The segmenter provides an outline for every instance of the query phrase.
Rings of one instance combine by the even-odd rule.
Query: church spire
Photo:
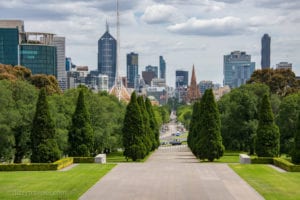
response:
[[[190,85],[188,89],[187,101],[190,102],[192,102],[200,99],[200,93],[199,89],[197,85],[196,75],[195,73],[195,69],[194,65],[193,65],[191,81]]]

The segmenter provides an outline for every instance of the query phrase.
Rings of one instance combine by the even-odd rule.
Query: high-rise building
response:
[[[117,42],[115,38],[109,33],[109,28],[107,24],[106,27],[106,31],[101,37],[98,41],[98,73],[103,75],[107,75],[109,78],[109,89],[110,87],[111,89],[114,84],[116,79],[116,75],[117,49]]]
[[[241,86],[242,84],[246,84],[246,83],[251,77],[251,76],[255,69],[255,64],[246,64],[248,65],[243,65],[234,67],[233,82],[232,88],[236,88]]]
[[[160,74],[160,79],[166,79],[166,63],[163,57],[164,56],[160,56],[159,58],[159,62]]]
[[[158,78],[158,67],[157,66],[153,66],[149,65],[145,67],[145,70],[148,72],[154,72],[155,76],[154,78]]]
[[[288,69],[292,70],[292,63],[285,62],[281,62],[277,64],[276,63],[276,68],[279,69]]]
[[[175,82],[176,88],[183,87],[187,87],[188,85],[188,71],[178,70],[176,70],[176,84]]]
[[[19,48],[18,44],[19,45],[21,41],[21,35],[18,33],[23,33],[24,31],[24,22],[20,20],[0,20],[0,63],[14,66],[19,64],[19,52],[18,54]]]
[[[246,54],[246,52],[237,51],[233,51],[235,52],[232,52],[228,55],[224,55],[223,72],[224,78],[223,83],[224,87],[226,84],[232,88],[238,87],[250,78],[252,74],[255,69],[255,63],[251,61],[251,56]]]
[[[264,34],[261,40],[261,69],[269,69],[270,67],[270,57],[271,49],[270,51],[271,40],[270,36],[268,34]]]
[[[152,81],[155,77],[155,72],[151,71],[142,71],[142,77],[146,85],[150,86]]]
[[[199,90],[200,88],[201,95],[203,95],[207,89],[211,89],[214,88],[214,85],[212,81],[208,81],[204,80],[202,81],[200,81],[199,86]]]
[[[65,37],[62,37],[54,36],[52,45],[56,46],[57,52],[57,79],[60,86],[62,90],[66,90],[67,88],[67,79],[66,66],[65,49]]]
[[[17,65],[18,65],[18,53],[19,37],[19,33],[17,28],[0,28],[0,63],[14,66]]]
[[[65,62],[66,62],[65,70],[68,72],[69,71],[71,71],[72,67],[72,59],[69,57],[67,57]]]
[[[132,52],[129,54],[127,54],[127,87],[130,88],[136,88],[137,84],[138,70],[138,54]]]
[[[46,33],[31,32],[22,33],[24,39],[20,45],[20,50],[19,54],[20,58],[20,64],[28,68],[32,71],[32,74],[42,74],[53,75],[57,78],[57,49],[55,45],[53,45],[53,40],[54,34]]]

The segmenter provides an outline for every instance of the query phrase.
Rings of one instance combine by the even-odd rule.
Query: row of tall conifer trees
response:
[[[219,113],[214,97],[212,90],[208,88],[205,92],[201,100],[202,101],[196,101],[193,106],[193,110],[192,117],[190,124],[190,129],[187,141],[190,148],[194,155],[203,160],[208,159],[206,160],[213,161],[214,159],[218,159],[223,155],[224,151],[224,147],[222,143],[221,129],[221,125]]]
[[[123,131],[123,137],[124,155],[128,161],[129,158],[134,161],[145,158],[149,153],[157,148],[160,144],[159,139],[159,129],[152,107],[150,100],[146,97],[145,101],[143,96],[137,96],[134,91],[131,96],[131,99],[128,105],[127,104],[122,133]]]
[[[202,160],[208,159],[206,160],[212,161],[221,157],[224,152],[224,147],[222,143],[221,128],[220,118],[218,108],[216,104],[212,90],[208,89],[205,93],[201,100],[194,103],[192,116],[190,124],[190,131],[188,137],[188,144],[194,154]],[[260,157],[276,157],[279,155],[280,141],[279,143],[280,134],[278,126],[274,122],[274,118],[269,98],[269,97],[266,93],[262,99],[259,112],[259,122],[253,146],[255,146],[255,152]],[[292,155],[292,160],[300,160],[300,153],[295,149]],[[299,147],[299,136],[296,135],[295,140],[295,146]],[[299,120],[299,127],[300,125],[300,118]]]
[[[55,161],[59,159],[61,154],[57,143],[55,139],[55,128],[54,123],[50,115],[46,92],[45,88],[42,88],[40,91],[37,103],[35,116],[34,117],[32,130],[31,137],[31,149],[32,153],[31,158],[31,162],[42,163],[46,163]],[[68,138],[69,148],[69,156],[90,156],[93,151],[94,137],[92,128],[90,122],[89,114],[86,108],[84,100],[84,95],[83,90],[80,90],[77,102],[77,106],[72,118],[72,124],[69,130]]]

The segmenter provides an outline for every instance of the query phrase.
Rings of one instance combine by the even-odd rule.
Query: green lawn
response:
[[[215,163],[239,163],[239,154],[242,152],[225,152],[223,156],[219,159],[215,159],[214,162]],[[200,161],[203,162],[209,162],[207,161]]]
[[[280,200],[293,200],[300,199],[300,173],[292,172],[293,173],[288,172],[282,173],[275,170],[269,166],[265,165],[256,165],[254,164],[250,165],[230,164],[230,167],[245,180],[262,195],[265,199]]]
[[[81,164],[68,171],[62,172],[58,171],[24,172],[0,172],[0,199],[28,199],[32,200],[39,199],[77,199],[101,178],[115,166],[115,164],[107,164],[103,165],[97,164]]]

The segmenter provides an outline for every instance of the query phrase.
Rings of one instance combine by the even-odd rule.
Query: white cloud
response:
[[[266,15],[264,16],[255,16],[250,18],[249,21],[249,25],[252,26],[257,27],[262,26],[279,25],[287,20],[285,16],[276,16]]]
[[[296,0],[256,0],[255,4],[257,7],[272,8],[289,9],[299,9],[300,7],[300,1]]]
[[[232,17],[223,17],[225,18],[204,19],[206,20],[201,19],[191,18],[186,21],[186,22],[173,25],[169,26],[167,29],[172,32],[181,34],[192,35],[216,36],[220,36],[233,35],[240,34],[246,31],[247,31],[245,25],[240,18]]]
[[[174,6],[159,4],[155,4],[157,5],[154,5],[147,7],[144,14],[141,18],[143,21],[149,24],[158,24],[163,23],[172,22],[184,19],[185,18],[180,12],[177,8],[173,7]]]

